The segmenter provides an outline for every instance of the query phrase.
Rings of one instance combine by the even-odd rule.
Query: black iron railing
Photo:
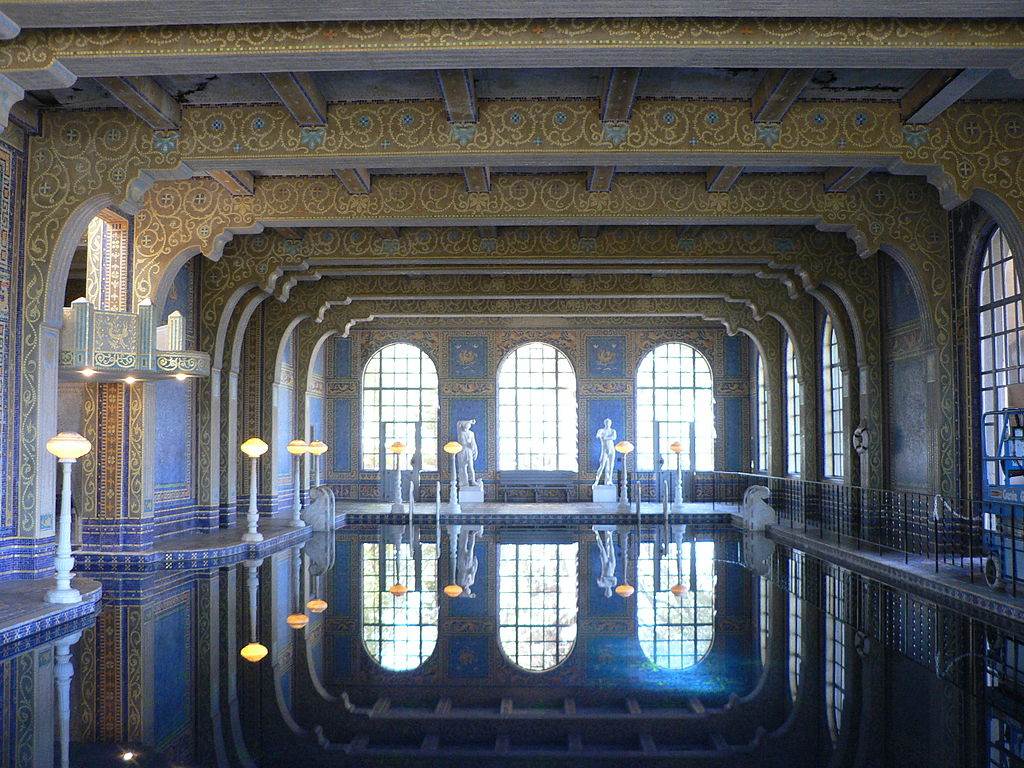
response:
[[[749,473],[717,471],[698,473],[694,479],[694,500],[741,504],[746,489],[752,485],[767,486],[771,494],[769,502],[777,514],[778,523],[817,537],[834,539],[838,544],[902,555],[906,563],[924,558],[931,560],[937,573],[941,563],[965,570],[973,581],[978,576],[994,577],[997,567],[1008,590],[1015,596],[1024,574],[1024,540],[1021,529],[1024,524],[1024,503],[999,499],[987,500],[955,499],[927,493],[873,489],[825,481],[819,482]]]

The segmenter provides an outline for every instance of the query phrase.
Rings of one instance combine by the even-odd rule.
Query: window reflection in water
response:
[[[499,637],[502,649],[513,663],[528,670],[541,671],[553,668],[567,657],[575,644],[577,631],[578,575],[578,543],[565,544],[500,544],[498,548],[499,570],[498,588],[499,608]]]
[[[846,570],[835,566],[827,567],[825,575],[826,601],[825,630],[825,676],[827,715],[830,731],[833,741],[837,739],[841,728],[843,707],[845,699],[846,639],[845,623],[847,596]]]
[[[794,549],[788,562],[789,592],[788,596],[789,606],[788,666],[791,697],[795,702],[799,688],[803,648],[802,619],[804,553]]]
[[[396,671],[411,670],[420,666],[431,654],[436,646],[438,614],[437,549],[434,543],[423,543],[418,568],[410,546],[400,545],[397,552],[394,544],[364,543],[362,547],[362,585],[363,639],[368,653],[385,669]],[[401,596],[392,595],[388,590],[397,582],[408,588],[408,592]]]
[[[767,664],[770,635],[771,611],[771,599],[772,585],[767,577],[761,576],[759,580],[759,643],[760,659],[763,666]]]
[[[655,559],[656,543],[641,543],[638,567],[637,620],[640,646],[648,659],[662,669],[682,670],[694,666],[706,655],[714,640],[714,564],[715,542],[670,542],[664,556]],[[677,583],[683,584],[687,590],[679,597],[673,595],[670,588]],[[695,547],[696,561],[690,560]]]

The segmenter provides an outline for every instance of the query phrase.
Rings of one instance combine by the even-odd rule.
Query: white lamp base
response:
[[[264,539],[263,535],[260,532],[252,533],[247,532],[242,535],[242,539],[241,539],[243,543],[258,543],[263,541]]]
[[[76,588],[68,588],[66,589],[54,589],[47,592],[44,600],[49,603],[60,604],[73,604],[80,603],[82,599],[81,594]]]
[[[393,502],[391,506],[391,514],[405,514],[407,511],[405,504],[401,502]]]
[[[301,518],[297,519],[293,519],[289,521],[289,526],[295,528],[302,528],[306,526],[306,524]]]
[[[459,489],[459,503],[484,503],[484,490],[482,486],[466,486]]]
[[[601,484],[592,486],[592,500],[596,503],[617,503],[618,499],[618,494],[616,486],[611,484]]]

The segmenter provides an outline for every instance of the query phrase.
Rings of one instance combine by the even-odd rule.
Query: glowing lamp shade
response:
[[[242,443],[240,447],[241,452],[250,458],[258,458],[267,452],[269,448],[268,444],[258,437],[251,437]]]
[[[670,444],[669,449],[674,453],[679,454],[683,451],[683,447],[680,441],[676,441]]]
[[[627,454],[631,453],[634,449],[634,445],[628,441],[624,440],[619,442],[615,446],[615,450],[623,454]]]
[[[444,452],[451,455],[455,455],[463,450],[462,444],[456,441],[451,441],[446,443],[443,447]]]
[[[443,593],[448,597],[453,599],[459,597],[464,591],[460,585],[456,584],[449,584],[443,588]]]
[[[89,452],[92,448],[90,441],[78,433],[70,432],[62,432],[49,439],[46,444],[47,451],[59,459],[64,460],[76,460]]]
[[[687,588],[683,583],[678,583],[671,586],[670,590],[673,595],[677,597],[681,597],[683,595],[687,592]]]
[[[627,583],[616,585],[614,592],[619,596],[623,598],[629,598],[634,594],[635,588],[631,585]]]
[[[247,661],[253,663],[257,663],[267,656],[268,650],[265,646],[257,642],[253,642],[244,646],[240,652],[241,657]]]
[[[299,439],[294,439],[287,444],[286,448],[289,453],[296,456],[306,454],[309,450],[309,445],[306,441]]]
[[[309,617],[303,613],[293,613],[287,617],[286,622],[291,629],[300,630],[309,624]]]
[[[309,612],[316,614],[320,614],[327,610],[328,604],[326,601],[320,598],[314,598],[307,602],[306,607]]]
[[[405,595],[408,591],[408,587],[400,583],[396,583],[388,589],[390,594],[396,597],[401,597]]]
[[[327,444],[319,440],[313,440],[308,445],[308,449],[309,453],[315,456],[320,456],[327,452],[329,448]]]
[[[394,441],[388,448],[388,452],[395,454],[399,454],[403,453],[406,447],[404,443],[400,441]]]

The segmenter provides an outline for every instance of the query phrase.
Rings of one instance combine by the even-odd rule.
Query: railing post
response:
[[[1015,505],[1011,505],[1010,510],[1011,515],[1010,524],[1011,556],[1011,566],[1012,594],[1015,598],[1017,595],[1017,552],[1016,529],[1016,516]]]

